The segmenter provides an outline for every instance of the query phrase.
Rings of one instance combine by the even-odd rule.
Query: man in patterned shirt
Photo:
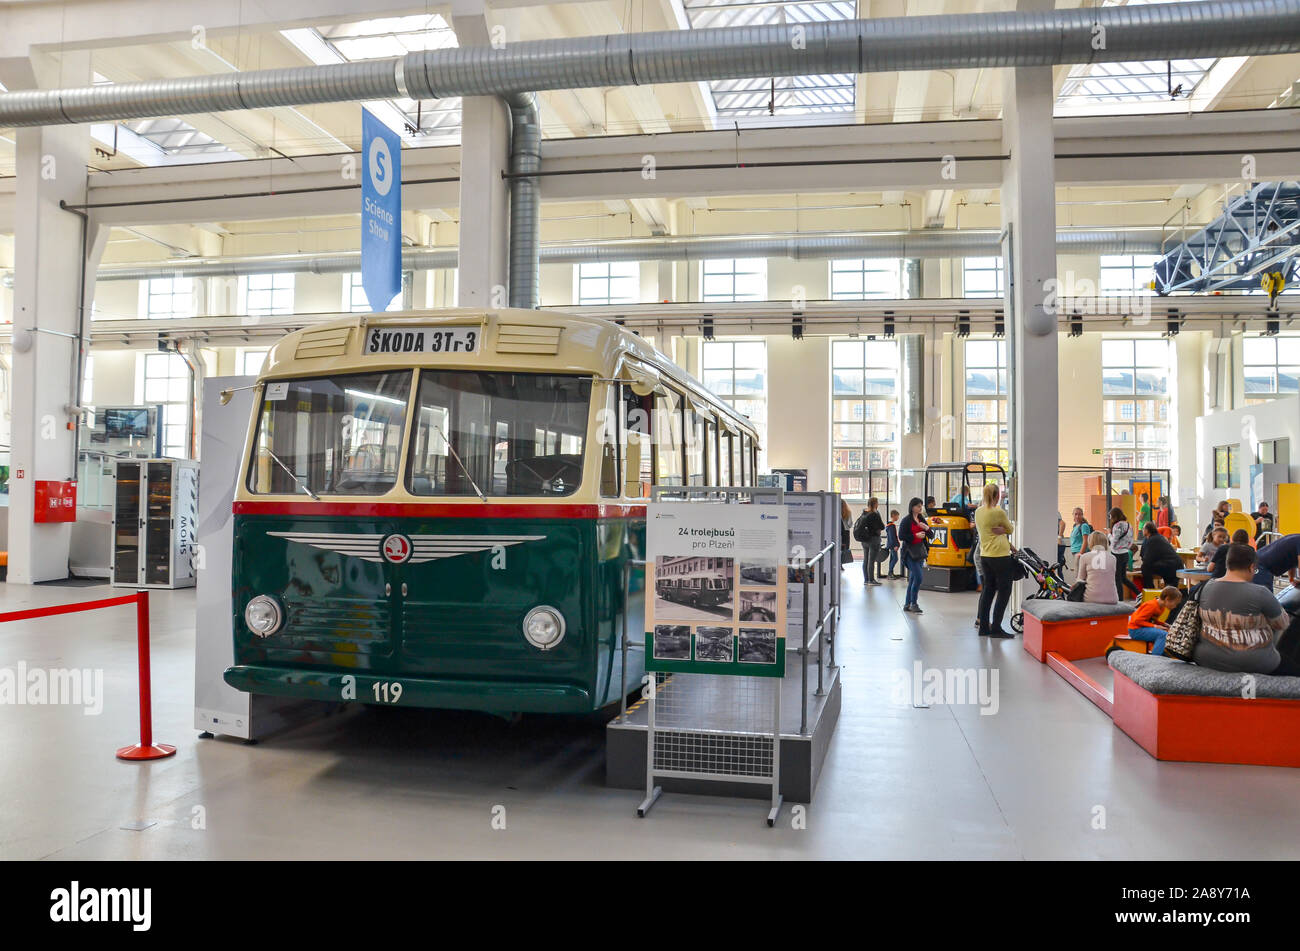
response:
[[[1201,596],[1199,607],[1202,625],[1201,635],[1194,650],[1194,661],[1198,665],[1226,672],[1273,673],[1283,662],[1276,643],[1291,620],[1269,589],[1253,583],[1256,561],[1255,551],[1248,545],[1233,544],[1228,547],[1225,576],[1207,584]]]

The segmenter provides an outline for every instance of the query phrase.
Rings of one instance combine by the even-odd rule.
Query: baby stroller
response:
[[[1031,549],[1022,548],[1014,550],[1012,556],[1024,571],[1028,578],[1035,580],[1038,584],[1038,590],[1026,596],[1024,600],[1038,599],[1053,600],[1068,600],[1070,587],[1065,581],[1063,575],[1064,562],[1049,564]],[[1022,634],[1024,627],[1024,612],[1016,612],[1011,619],[1011,626],[1015,633]]]

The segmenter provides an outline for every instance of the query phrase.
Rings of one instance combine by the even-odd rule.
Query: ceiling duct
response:
[[[322,103],[405,97],[419,99],[516,94],[530,91],[659,84],[763,77],[1162,60],[1278,54],[1300,51],[1300,0],[1205,0],[1194,2],[874,19],[587,36],[413,52],[401,58],[61,89],[0,93],[0,127],[95,122]]]
[[[879,234],[801,235],[754,237],[690,237],[534,246],[512,259],[512,275],[536,274],[537,263],[566,264],[660,261],[689,261],[741,257],[763,257],[808,260],[843,258],[951,258],[996,256],[1001,254],[998,231],[923,231]],[[203,259],[144,265],[116,265],[99,268],[98,281],[123,281],[170,277],[221,277],[277,273],[343,273],[360,271],[359,252],[285,256]],[[1058,231],[1058,253],[1157,254],[1160,250],[1160,232],[1155,230]],[[418,248],[404,248],[402,262],[403,270],[428,270],[456,268],[458,255],[456,249]],[[537,281],[534,277],[531,288],[512,298],[512,306],[535,307]],[[519,286],[512,279],[512,295]]]

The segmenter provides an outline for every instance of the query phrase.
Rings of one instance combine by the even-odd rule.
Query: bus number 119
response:
[[[372,689],[374,693],[376,702],[391,703],[395,703],[399,701],[403,691],[402,683],[397,682],[385,682],[372,684]]]

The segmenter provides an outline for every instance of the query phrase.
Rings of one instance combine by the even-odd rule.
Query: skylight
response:
[[[180,119],[174,118],[150,118],[124,124],[141,138],[152,143],[167,155],[184,155],[229,153],[228,147]]]
[[[294,34],[314,33],[324,47],[336,56],[338,61],[356,61],[403,56],[410,52],[458,47],[456,34],[443,16],[436,14],[376,18],[309,31],[284,31],[284,35],[319,62],[305,44],[295,39]],[[413,144],[429,145],[452,144],[459,142],[461,123],[461,102],[459,97],[418,102],[397,97],[390,102],[403,121],[403,131]]]
[[[1217,61],[1213,58],[1183,60],[1081,64],[1073,67],[1063,85],[1058,102],[1106,103],[1160,102],[1187,99]]]
[[[842,117],[852,115],[855,109],[856,78],[852,73],[808,76],[721,80],[709,82],[719,120],[758,119],[815,121],[820,117]],[[808,2],[768,2],[764,0],[684,0],[684,7],[692,28],[698,29],[761,25],[801,24],[848,20],[856,17],[856,0],[812,0]]]
[[[1093,112],[1125,104],[1165,104],[1187,100],[1217,61],[1213,58],[1111,63],[1080,64],[1072,67],[1056,101],[1071,111]],[[1105,7],[1146,5],[1158,0],[1104,0],[1100,5]]]

